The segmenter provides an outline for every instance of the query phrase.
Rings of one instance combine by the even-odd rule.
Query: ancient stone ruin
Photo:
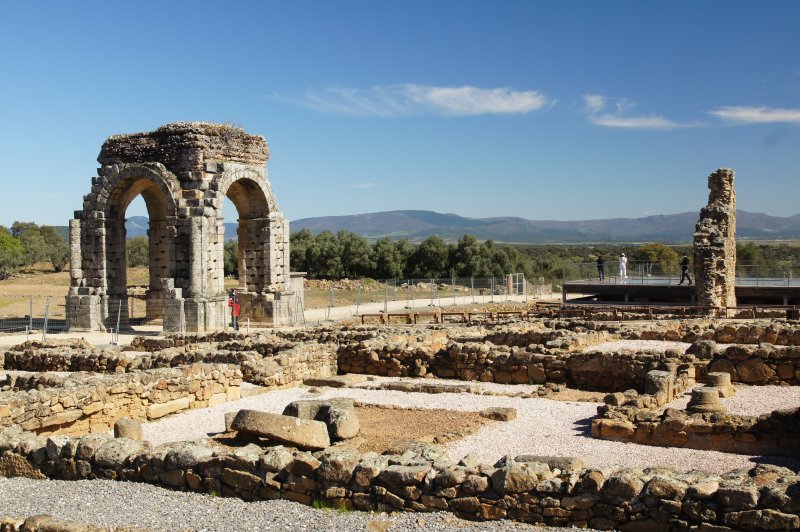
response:
[[[716,307],[736,307],[735,284],[736,262],[736,209],[733,170],[720,168],[708,176],[709,198],[707,206],[701,210],[694,237],[694,264],[696,299],[698,305]]]
[[[147,133],[115,135],[105,140],[98,158],[100,166],[81,209],[70,222],[71,284],[67,298],[67,325],[74,330],[96,330],[115,326],[120,313],[122,328],[127,324],[126,236],[125,213],[129,203],[141,193],[149,213],[150,276],[146,295],[148,320],[164,319],[164,330],[206,331],[225,327],[227,320],[227,296],[224,284],[223,259],[224,231],[222,209],[226,195],[238,210],[239,273],[241,313],[257,323],[270,324],[285,323],[296,293],[291,285],[289,266],[289,226],[279,208],[268,179],[265,164],[270,154],[266,140],[234,126],[205,123],[172,123]]]

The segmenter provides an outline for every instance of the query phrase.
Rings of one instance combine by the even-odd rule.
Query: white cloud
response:
[[[656,115],[626,116],[626,112],[634,107],[633,103],[625,99],[617,99],[614,103],[615,113],[603,113],[609,102],[605,96],[593,94],[583,96],[590,123],[598,126],[635,129],[672,129],[680,127],[689,127],[685,124],[679,124],[661,116]]]
[[[358,189],[367,189],[376,188],[379,186],[377,183],[371,182],[363,182],[361,183],[347,185],[347,188]]]
[[[361,89],[330,87],[323,90],[309,90],[297,103],[307,108],[327,113],[363,116],[393,117],[426,114],[449,116],[469,116],[489,114],[523,114],[536,111],[555,103],[539,91],[517,91],[507,88],[484,89],[471,86],[453,87],[428,86],[415,84],[403,84],[401,85],[377,86],[367,89]]]
[[[761,123],[800,123],[800,109],[788,109],[763,107],[737,106],[731,106],[727,107],[721,107],[708,113],[728,121],[748,124]]]

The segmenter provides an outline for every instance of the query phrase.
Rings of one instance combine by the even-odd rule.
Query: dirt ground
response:
[[[442,444],[460,439],[472,434],[486,424],[498,422],[483,418],[476,412],[463,412],[429,409],[408,409],[388,406],[365,405],[356,407],[360,425],[358,437],[348,441],[362,453],[371,451],[381,454],[385,451],[402,442],[413,441]],[[237,447],[252,443],[273,445],[274,443],[251,436],[231,432],[216,435],[211,439],[220,444],[230,447]]]
[[[475,432],[487,423],[496,423],[480,416],[478,412],[461,412],[446,410],[418,409],[408,409],[366,405],[356,408],[361,426],[359,434],[366,441],[358,448],[362,452],[374,451],[380,454],[394,445],[397,441],[410,440],[431,443],[445,443],[463,438]]]

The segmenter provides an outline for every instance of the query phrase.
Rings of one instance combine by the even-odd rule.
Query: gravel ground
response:
[[[515,407],[519,413],[516,420],[486,426],[464,439],[447,444],[451,458],[459,459],[471,452],[477,453],[485,463],[493,463],[504,455],[537,454],[581,457],[590,467],[670,467],[682,470],[698,469],[716,473],[752,466],[754,462],[763,460],[800,470],[800,460],[785,458],[765,458],[718,452],[676,448],[662,448],[594,439],[589,435],[591,419],[596,413],[597,404],[548,400],[543,398],[524,399],[511,397],[445,393],[441,394],[408,393],[396,391],[353,389],[332,389],[316,395],[301,387],[262,394],[207,409],[190,411],[144,425],[144,437],[155,444],[204,437],[208,434],[224,430],[224,412],[246,408],[280,413],[289,402],[297,399],[347,397],[367,403],[427,408],[439,408],[463,411],[479,411],[492,406]],[[777,388],[774,400],[776,405],[785,395],[785,388]],[[683,398],[674,403],[679,406]]]
[[[384,531],[394,532],[407,531],[557,531],[578,530],[572,529],[541,528],[509,521],[476,523],[461,520],[448,513],[406,513],[386,514],[321,510],[284,500],[248,502],[239,499],[214,497],[193,493],[172,491],[146,484],[99,480],[76,481],[33,480],[22,478],[0,478],[0,516],[25,517],[41,514],[48,514],[58,518],[75,520],[97,526],[135,526],[154,531],[174,531],[184,529],[200,531],[304,531],[313,532]]]
[[[465,386],[463,385],[476,386],[484,393],[492,393],[508,395],[513,395],[521,393],[534,393],[539,389],[540,385],[509,384],[505,384],[490,382],[470,381],[466,381],[454,379],[432,378],[411,378],[370,376],[369,380],[355,385],[354,388],[363,388],[375,385],[377,383],[403,381],[401,382],[428,384],[441,384]]]
[[[589,346],[583,349],[584,352],[623,353],[634,353],[644,351],[664,352],[668,349],[676,350],[682,353],[691,345],[690,343],[674,341],[646,340],[621,340],[617,341],[604,342]]]
[[[735,384],[736,395],[721,400],[728,409],[729,413],[733,414],[754,416],[769,413],[775,410],[800,407],[800,386],[775,386],[771,385],[761,386],[754,386]],[[691,391],[687,391],[681,398],[674,401],[666,406],[683,409],[687,406],[691,395]]]

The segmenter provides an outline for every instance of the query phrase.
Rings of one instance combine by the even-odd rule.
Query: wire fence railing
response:
[[[349,306],[354,308],[354,315],[358,315],[362,307],[369,306],[374,310],[376,303],[384,311],[388,310],[389,304],[397,308],[397,303],[405,303],[399,308],[417,308],[427,306],[443,306],[463,304],[480,304],[500,302],[507,300],[507,296],[513,296],[534,298],[552,294],[552,285],[541,278],[532,281],[525,279],[523,274],[517,273],[501,277],[479,278],[417,278],[347,281],[325,281],[309,280],[305,289],[305,308],[310,310]]]
[[[564,282],[580,282],[618,284],[669,285],[695,283],[693,266],[690,264],[684,276],[684,269],[679,262],[637,261],[628,261],[623,265],[616,259],[606,259],[604,264],[592,263],[573,263],[564,269]],[[787,261],[763,264],[736,263],[736,284],[744,286],[800,286],[800,264]]]
[[[109,344],[117,341],[120,333],[168,334],[199,330],[247,330],[277,325],[301,325],[349,316],[356,316],[363,312],[386,312],[390,310],[461,305],[499,303],[510,301],[521,302],[552,294],[552,286],[541,278],[529,281],[521,274],[511,274],[503,277],[489,278],[446,278],[343,281],[308,281],[304,296],[279,298],[272,302],[268,313],[242,304],[239,314],[234,321],[234,308],[230,300],[225,298],[209,304],[195,305],[168,300],[148,299],[141,293],[103,303],[101,316],[78,320],[82,324],[90,323],[92,331],[109,333]],[[48,334],[67,332],[70,327],[70,316],[90,312],[87,308],[76,305],[69,309],[66,296],[0,295],[0,333],[24,335],[27,339],[46,338]]]

